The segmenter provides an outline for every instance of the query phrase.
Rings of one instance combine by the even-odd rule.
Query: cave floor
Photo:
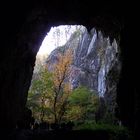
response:
[[[87,139],[100,140],[113,140],[111,139],[115,137],[114,136],[108,132],[104,130],[99,130],[95,131],[89,130],[63,130],[55,131],[39,130],[15,130],[9,134],[8,139],[9,140],[60,140],[58,139],[65,140],[78,140],[82,139],[89,140]],[[116,140],[126,140],[128,139],[123,136],[121,136]]]

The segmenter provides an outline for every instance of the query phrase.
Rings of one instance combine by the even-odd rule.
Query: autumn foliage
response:
[[[51,65],[51,70],[49,69],[50,65],[48,63],[44,66],[41,65],[37,78],[32,81],[32,85],[29,92],[28,101],[28,105],[32,110],[34,112],[34,116],[42,122],[47,121],[51,123],[55,123],[60,124],[61,122],[70,121],[79,121],[79,120],[83,121],[87,119],[94,119],[94,115],[97,107],[98,107],[98,98],[95,94],[85,87],[79,87],[76,89],[72,89],[71,80],[70,82],[71,78],[72,68],[71,68],[73,60],[73,54],[72,50],[68,49],[68,50],[62,53],[62,51],[58,56],[58,61],[57,61]],[[30,103],[32,103],[33,101],[34,105]]]

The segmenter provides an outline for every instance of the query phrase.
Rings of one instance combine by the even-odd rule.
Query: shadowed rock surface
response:
[[[35,57],[41,43],[46,34],[49,30],[51,26],[55,26],[65,24],[74,24],[83,25],[90,31],[94,27],[97,29],[102,31],[104,35],[112,38],[116,38],[116,40],[120,40],[120,44],[122,63],[122,67],[121,76],[117,90],[117,100],[120,111],[118,114],[119,117],[125,125],[130,127],[139,136],[140,116],[140,102],[139,104],[140,95],[138,91],[138,84],[135,79],[138,79],[138,62],[137,64],[138,53],[136,45],[131,45],[132,36],[131,31],[136,31],[138,26],[133,26],[136,20],[132,11],[136,10],[130,10],[133,6],[132,2],[130,7],[126,4],[130,2],[123,3],[119,1],[105,2],[96,1],[94,5],[89,1],[62,0],[58,1],[50,0],[46,1],[42,0],[38,1],[33,0],[29,1],[23,0],[15,2],[13,1],[4,1],[0,6],[1,26],[1,36],[0,75],[0,125],[1,129],[7,132],[16,127],[17,122],[23,115],[24,107],[26,103],[28,90],[30,85],[31,80],[35,62]],[[124,28],[124,24],[128,26],[128,22],[131,26]],[[112,71],[108,74],[112,75]],[[128,19],[126,15],[129,17]]]
[[[20,131],[16,131],[10,134],[8,138],[9,138],[9,140],[13,139],[14,140],[46,140],[46,139],[50,140],[54,140],[58,139],[65,140],[65,139],[69,140],[74,139],[74,140],[81,139],[88,139],[103,140],[101,139],[108,140],[112,140],[113,138],[117,138],[117,140],[132,140],[132,139],[128,137],[128,136],[124,134],[120,134],[116,137],[115,133],[109,132],[105,130],[98,130],[94,131],[90,130],[85,130],[69,131],[48,131],[44,130],[40,131],[22,130]]]
[[[121,68],[120,55],[120,51],[119,42],[117,43],[115,38],[112,42],[111,42],[109,37],[104,37],[101,31],[97,31],[94,27],[89,34],[86,28],[82,26],[83,27],[79,28],[75,33],[74,32],[68,42],[63,46],[56,49],[51,53],[47,59],[46,64],[47,64],[49,69],[51,70],[54,63],[58,63],[56,62],[59,61],[59,54],[65,53],[70,48],[73,52],[73,62],[71,66],[71,71],[70,78],[71,84],[73,88],[77,88],[79,86],[85,86],[91,90],[92,91],[94,91],[99,94],[100,97],[104,97],[105,101],[108,106],[109,112],[115,113],[115,109],[117,104],[116,101],[117,89],[117,85],[119,81],[120,74]]]

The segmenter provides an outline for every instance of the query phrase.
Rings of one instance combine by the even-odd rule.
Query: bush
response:
[[[110,140],[132,140],[132,135],[131,133],[126,127],[122,126],[115,125],[105,124],[100,124],[92,122],[86,122],[80,125],[75,126],[75,128],[73,129],[78,130],[91,130],[95,132],[107,132],[109,136]]]

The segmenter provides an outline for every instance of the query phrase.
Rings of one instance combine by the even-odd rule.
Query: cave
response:
[[[0,93],[0,126],[1,130],[5,130],[6,132],[10,131],[15,128],[17,121],[22,115],[27,99],[27,95],[31,81],[36,55],[38,51],[42,41],[46,34],[52,26],[67,24],[73,25],[74,24],[83,25],[90,31],[93,26],[102,31],[105,36],[110,36],[112,39],[115,38],[120,41],[121,54],[122,64],[122,68],[120,81],[118,87],[117,96],[117,100],[120,110],[120,112],[116,115],[122,120],[123,124],[129,127],[133,130],[134,134],[138,136],[138,130],[140,123],[140,112],[139,114],[140,107],[138,90],[138,86],[135,78],[137,78],[137,72],[136,68],[137,66],[135,62],[137,49],[132,48],[128,42],[131,41],[129,34],[132,27],[126,28],[126,25],[129,19],[134,19],[126,7],[127,14],[123,12],[125,6],[119,1],[114,4],[113,2],[98,2],[93,6],[90,1],[66,1],[62,0],[58,2],[59,1],[43,1],[43,0],[39,2],[35,1],[27,2],[29,1],[11,2],[13,1],[7,3],[5,2],[1,5],[6,9],[1,11],[2,15],[1,26],[3,29],[1,33],[2,35],[2,40],[0,62],[1,66],[0,73],[0,86],[1,84]],[[131,67],[129,63],[134,64]],[[129,18],[125,17],[129,14]],[[132,56],[135,54],[134,58]]]
[[[86,122],[82,120],[82,116],[92,121],[96,118],[96,122],[103,121],[107,123],[107,117],[109,122],[109,115],[110,117],[110,123],[116,124],[119,120],[115,117],[115,113],[118,105],[116,104],[117,86],[119,80],[121,68],[120,53],[119,41],[114,40],[116,39],[111,40],[110,37],[105,37],[102,32],[93,27],[88,33],[87,28],[81,25],[61,25],[56,27],[52,27],[51,29],[43,41],[41,46],[37,54],[36,59],[36,65],[35,65],[30,88],[28,96],[29,96],[27,103],[28,106],[36,117],[36,121],[41,122],[44,118],[46,122],[52,123],[54,118],[52,113],[54,109],[53,109],[52,105],[54,101],[53,95],[55,95],[56,90],[60,82],[54,83],[52,82],[58,80],[57,77],[66,77],[61,81],[60,88],[63,92],[64,85],[69,84],[71,90],[68,99],[65,98],[66,93],[62,92],[61,94],[59,93],[57,104],[60,105],[59,102],[63,102],[64,98],[69,102],[65,106],[66,112],[61,117],[65,123],[69,120],[65,118],[71,118],[71,121],[75,121],[76,125],[76,121]],[[97,100],[100,109],[97,109],[97,105],[93,105],[94,103],[94,98],[91,104],[91,106],[96,106],[96,111],[91,112],[87,110],[85,114],[81,112],[81,117],[75,113],[75,118],[71,115],[68,112],[74,108],[72,101],[70,104],[69,99],[74,100],[71,94],[78,90],[82,90],[92,94],[91,99],[97,95],[98,101]],[[79,103],[74,105],[79,108],[79,112],[82,108]],[[42,110],[46,115],[41,115],[41,109],[38,108],[45,106]],[[69,72],[65,72],[61,69],[65,66]],[[57,67],[57,71],[61,71],[61,74],[56,72],[53,67]],[[65,65],[66,60],[67,61],[72,64],[69,65]],[[58,60],[65,57],[65,60],[61,60],[61,64]],[[48,86],[48,81],[53,85],[51,88],[49,84]],[[67,109],[68,104],[72,106]],[[47,90],[51,91],[51,96],[50,94]],[[89,94],[82,93],[86,96]],[[48,75],[48,79],[44,78],[42,77],[47,77]],[[104,106],[100,101],[104,102]],[[87,102],[91,103],[90,102],[87,98]],[[48,108],[52,111],[48,111],[47,107]],[[70,52],[67,51],[72,51],[72,55]],[[58,76],[52,76],[56,74]],[[40,100],[42,96],[43,100]],[[46,99],[46,105],[44,104]],[[47,97],[47,92],[48,94],[49,97]],[[59,108],[56,109],[58,112]],[[50,77],[47,73],[51,75]],[[46,95],[44,94],[46,90]],[[67,57],[64,55],[67,54]],[[46,72],[46,75],[43,73]],[[63,81],[67,81],[66,83]],[[93,118],[89,117],[92,116]],[[78,120],[75,119],[79,118]]]

